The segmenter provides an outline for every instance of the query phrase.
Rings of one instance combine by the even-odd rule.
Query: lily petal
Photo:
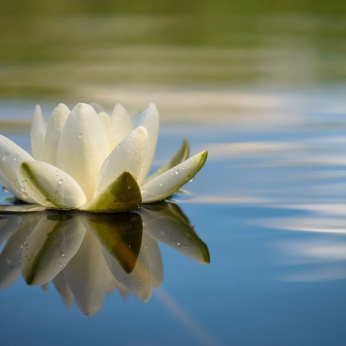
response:
[[[47,126],[46,135],[44,141],[44,145],[45,149],[44,154],[44,161],[54,165],[56,165],[56,159],[58,146],[63,128],[70,112],[70,109],[66,105],[61,103],[54,109],[49,119]]]
[[[103,112],[99,112],[98,115],[100,119],[102,125],[107,139],[108,139],[110,127],[110,117],[107,113],[102,111]]]
[[[194,156],[182,163],[174,167],[162,174],[153,179],[143,186],[141,189],[143,203],[156,202],[164,199],[170,196],[194,177],[203,166],[207,158],[207,150]]]
[[[27,152],[10,140],[4,136],[0,135],[0,169],[2,173],[1,177],[6,186],[16,197],[20,199],[31,203],[34,202],[32,199],[28,199],[26,195],[22,193],[20,184],[18,180],[18,172],[22,162],[26,162],[33,161],[33,158]],[[7,180],[7,182],[5,181],[4,176]]]
[[[116,104],[111,117],[109,132],[108,143],[109,151],[112,151],[115,147],[117,145],[121,142],[123,138],[129,134],[132,130],[132,124],[127,112],[124,107],[120,104]]]
[[[35,201],[29,198],[23,198],[22,193],[23,192],[18,191],[14,186],[6,177],[2,172],[0,169],[0,181],[3,185],[3,187],[7,189],[9,191],[17,198],[25,201],[29,203],[35,203]]]
[[[144,162],[143,169],[138,179],[139,186],[141,186],[147,175],[151,167],[154,157],[156,149],[159,131],[159,114],[155,104],[151,103],[143,112],[139,113],[132,118],[133,127],[143,126],[147,129],[148,133],[148,147]]]
[[[34,203],[36,204],[29,204],[9,205],[0,205],[0,212],[9,213],[28,213],[44,211],[46,208],[47,207]]]
[[[128,172],[137,180],[143,169],[144,158],[147,150],[148,137],[147,130],[141,126],[134,130],[122,140],[120,144],[115,147],[103,164],[100,170],[97,187],[95,192],[95,196],[105,189],[110,183],[124,171]]]
[[[31,138],[32,153],[33,157],[37,160],[43,160],[44,156],[44,142],[46,131],[46,123],[42,115],[42,113],[41,109],[39,105],[37,105],[34,111],[32,123],[31,130],[30,134]]]
[[[85,204],[87,201],[86,197],[82,189],[74,179],[66,173],[52,165],[44,162],[36,161],[22,163],[19,173],[19,179],[22,184],[22,190],[26,193],[38,203],[45,206],[65,209],[68,208],[77,208]]]
[[[70,175],[76,180],[83,190],[88,199],[92,199],[96,187],[97,177],[100,169],[104,161],[108,154],[108,146],[105,134],[100,119],[94,109],[89,105],[80,103],[72,110],[67,120],[63,129],[58,147],[57,160],[57,166]]]
[[[128,172],[123,172],[120,176],[115,179],[113,183],[112,183],[98,195],[93,199],[80,208],[81,210],[106,213],[111,212],[123,212],[132,210],[138,208],[141,202],[141,195],[140,190],[135,180],[132,175]]]
[[[149,177],[148,178],[145,182],[145,184],[156,177],[170,169],[183,162],[188,158],[190,150],[188,142],[185,138],[179,150],[172,158],[172,159],[162,166]]]

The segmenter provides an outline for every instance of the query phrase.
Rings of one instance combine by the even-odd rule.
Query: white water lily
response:
[[[77,209],[95,212],[123,212],[138,208],[141,203],[151,203],[166,199],[188,182],[203,166],[207,157],[206,150],[188,159],[189,147],[186,140],[172,159],[147,178],[154,158],[159,132],[159,115],[155,104],[150,104],[147,108],[130,119],[126,111],[120,104],[116,105],[111,116],[102,111],[98,113],[91,105],[79,103],[70,111],[66,105],[60,104],[55,108],[46,124],[39,106],[35,109],[31,131],[32,156],[6,137],[0,135],[0,181],[15,197],[28,203],[35,203],[47,208],[64,209]]]

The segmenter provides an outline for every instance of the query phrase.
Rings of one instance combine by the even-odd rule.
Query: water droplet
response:
[[[138,150],[137,148],[135,151],[135,154],[137,154]]]
[[[60,262],[59,264],[59,268],[62,268],[62,264]]]
[[[127,151],[129,154],[130,150],[130,149],[128,149]]]
[[[11,142],[7,141],[7,145],[11,144],[9,143]]]
[[[181,169],[177,169],[175,173],[177,176],[179,174],[180,170]]]
[[[173,172],[172,171],[170,175],[173,176]]]
[[[163,185],[162,182],[158,185],[161,187]]]
[[[62,258],[65,258],[65,254],[63,252],[61,255]]]
[[[177,243],[178,247],[181,247],[181,244],[179,242]]]
[[[128,189],[131,189],[130,185],[129,187],[128,185]]]
[[[192,178],[187,182],[192,183],[193,182],[193,178]]]
[[[52,203],[51,202],[51,200],[47,198],[46,197],[45,202],[48,204]]]
[[[82,137],[82,133],[80,133],[78,137],[80,139]]]
[[[22,198],[28,198],[29,197],[27,193],[26,192],[22,192]]]
[[[63,183],[63,179],[60,179],[59,181],[59,185],[61,185]]]
[[[59,174],[59,172],[57,170],[55,174],[57,177]]]
[[[19,150],[17,153],[17,157],[18,156],[21,154]]]
[[[182,170],[185,170],[185,167],[183,167]]]
[[[133,140],[133,143],[137,142],[136,141],[135,137]]]
[[[93,123],[93,120],[88,121],[91,123]]]

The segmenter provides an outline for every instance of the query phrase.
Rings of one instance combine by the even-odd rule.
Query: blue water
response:
[[[5,345],[33,344],[52,345],[114,345],[341,345],[345,343],[346,293],[346,117],[341,106],[335,112],[334,103],[344,104],[342,98],[325,93],[305,95],[306,106],[289,110],[293,117],[278,115],[285,110],[279,108],[277,116],[268,118],[264,115],[241,122],[230,121],[219,124],[210,122],[164,123],[161,130],[156,160],[156,166],[172,153],[184,137],[190,139],[192,153],[205,149],[210,150],[207,164],[191,183],[184,187],[187,193],[173,196],[172,201],[178,205],[188,220],[178,223],[176,231],[189,226],[207,246],[210,254],[210,265],[202,264],[185,256],[172,244],[158,242],[163,266],[163,279],[159,288],[154,287],[149,300],[145,303],[130,293],[125,300],[116,289],[106,295],[102,307],[91,316],[86,316],[76,304],[68,309],[52,283],[48,283],[48,290],[27,286],[22,277],[0,292],[1,341]],[[6,130],[4,134],[29,150],[29,135],[24,131]],[[143,235],[154,230],[144,228]],[[2,200],[10,195],[1,192]],[[4,242],[1,246],[2,252],[6,247]]]

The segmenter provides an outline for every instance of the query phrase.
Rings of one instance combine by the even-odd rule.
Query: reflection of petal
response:
[[[141,248],[143,224],[140,215],[133,213],[126,214],[110,214],[106,215],[90,214],[84,214],[83,221],[88,230],[89,230],[95,234],[102,245],[112,256],[114,256],[124,270],[129,273],[132,271],[136,263],[139,252]]]
[[[196,261],[202,263],[210,263],[209,250],[205,243],[199,238],[178,206],[171,203],[157,203],[140,209],[140,214],[142,215],[144,224],[144,231],[156,240],[166,244],[183,254]]]
[[[5,216],[0,216],[0,245],[5,241],[9,238],[8,237],[18,229],[22,221],[21,217],[17,215],[9,215]]]
[[[18,230],[9,238],[3,250],[0,255],[0,289],[4,288],[10,285],[18,279],[21,273],[21,257],[23,246],[25,242],[28,235],[35,226],[38,220],[40,215],[37,213],[33,213],[21,217],[17,216],[12,216],[8,218],[10,222],[8,225],[13,227],[13,226],[17,225]]]
[[[60,295],[63,299],[67,308],[71,308],[73,305],[74,300],[74,296],[66,281],[65,277],[62,271],[53,279],[53,283],[56,289]]]
[[[147,301],[151,298],[152,286],[150,273],[146,257],[142,246],[135,266],[132,272],[128,274],[122,268],[118,262],[114,257],[110,255],[108,251],[104,250],[103,253],[109,268],[116,280],[120,285],[125,286],[128,290],[133,292],[139,299],[143,301]]]
[[[103,303],[104,295],[112,291],[116,286],[116,281],[109,270],[102,254],[100,245],[91,232],[86,232],[85,236],[79,250],[69,263],[64,270],[64,276],[77,302],[78,306],[83,313],[87,315],[92,315],[98,312],[101,308]]]
[[[151,279],[153,287],[160,287],[162,283],[163,279],[163,264],[161,255],[159,247],[157,241],[150,237],[148,234],[144,233],[143,236],[143,247],[148,263],[150,271]]]
[[[30,234],[24,246],[22,254],[22,271],[24,279],[28,284],[35,285],[41,285],[50,281],[66,266],[69,261],[75,254],[79,248],[85,233],[85,227],[80,221],[78,215],[72,213],[68,214],[64,214],[52,212],[46,212],[41,214],[41,218],[34,230]]]

